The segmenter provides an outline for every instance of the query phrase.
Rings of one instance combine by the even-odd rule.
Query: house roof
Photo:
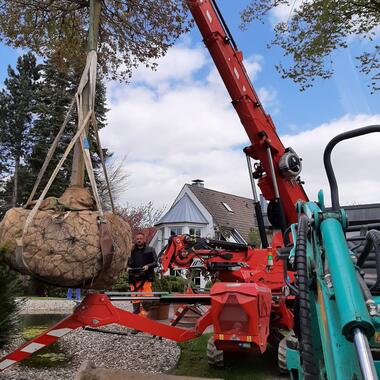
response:
[[[253,200],[251,199],[206,188],[195,185],[188,185],[189,188],[208,211],[213,216],[215,223],[219,226],[227,228],[236,229],[243,237],[247,242],[249,234],[251,228],[256,226],[256,221],[254,217],[255,213]]]
[[[206,218],[204,217],[199,209],[186,193],[183,197],[182,197],[175,203],[172,206],[169,210],[156,224],[157,225],[168,223],[181,223],[185,222],[188,223],[203,224],[207,224]]]

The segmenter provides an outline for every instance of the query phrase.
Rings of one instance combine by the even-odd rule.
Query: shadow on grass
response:
[[[60,347],[59,342],[57,342],[49,346],[40,350],[32,355],[21,362],[21,365],[33,368],[48,368],[63,367],[69,364],[72,358],[71,356]],[[48,326],[40,326],[33,325],[33,326],[23,327],[22,334],[23,338],[27,341],[39,335],[43,332],[47,330]]]
[[[280,376],[277,366],[277,356],[274,350],[270,348],[262,355],[258,353],[241,354],[239,353],[235,354],[233,360],[225,367],[220,369],[210,367],[207,362],[206,351],[207,342],[211,334],[205,334],[199,338],[191,341],[179,344],[181,351],[180,359],[176,368],[171,371],[171,374],[177,375],[214,378],[218,378],[228,380],[274,380],[276,379],[287,380],[288,376]]]

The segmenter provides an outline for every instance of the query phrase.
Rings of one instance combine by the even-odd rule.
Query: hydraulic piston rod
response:
[[[364,380],[378,380],[378,378],[374,364],[367,338],[359,328],[354,328],[354,344],[358,355],[358,359]]]
[[[255,210],[255,215],[257,220],[260,237],[262,244],[262,248],[266,248],[269,246],[266,234],[263,216],[259,198],[257,192],[254,178],[253,177],[253,173],[250,155],[246,154],[247,163],[252,190]]]

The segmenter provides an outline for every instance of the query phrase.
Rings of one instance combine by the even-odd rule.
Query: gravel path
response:
[[[69,300],[63,299],[51,300],[37,299],[39,300],[33,299],[19,299],[20,305],[20,314],[63,314],[67,313],[68,314],[72,313],[74,306],[75,308],[76,302]]]
[[[59,340],[60,347],[67,353],[72,356],[70,363],[64,367],[45,369],[35,369],[20,365],[15,365],[0,375],[0,379],[15,380],[30,380],[39,379],[50,380],[73,379],[83,361],[91,361],[97,366],[134,371],[152,373],[163,373],[174,367],[179,359],[180,350],[174,342],[165,339],[161,340],[142,333],[131,335],[129,329],[113,325],[102,328],[129,334],[127,335],[115,335],[78,330],[65,336]],[[9,348],[8,352],[17,347],[22,340],[18,336]],[[130,308],[129,304],[116,303],[118,307]],[[7,351],[0,351],[0,356],[5,355]],[[56,302],[51,300],[43,302]],[[50,309],[44,312],[50,313]]]

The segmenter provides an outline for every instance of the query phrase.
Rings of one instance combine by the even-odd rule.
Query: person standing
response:
[[[80,302],[81,299],[80,290],[81,289],[77,288],[75,289],[76,295],[76,302]],[[67,300],[71,300],[73,297],[73,292],[72,288],[68,288],[67,295]]]
[[[149,296],[149,293],[153,291],[154,270],[157,266],[157,257],[154,248],[147,246],[145,235],[140,231],[135,238],[135,244],[128,262],[129,280],[130,289],[132,292],[143,293],[142,296]],[[150,302],[143,302],[136,300],[137,301],[132,301],[134,314],[139,314],[146,316],[149,310]]]

